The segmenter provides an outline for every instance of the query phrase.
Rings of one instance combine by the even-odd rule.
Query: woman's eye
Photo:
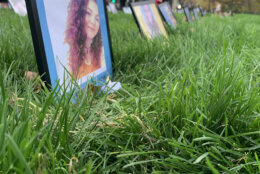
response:
[[[98,21],[99,21],[99,17],[96,17],[95,20]]]
[[[88,11],[86,11],[86,14],[88,15],[92,14]]]

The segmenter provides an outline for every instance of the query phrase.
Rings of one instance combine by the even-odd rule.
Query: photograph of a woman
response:
[[[107,77],[113,77],[112,55],[111,52],[109,31],[105,6],[105,2],[101,0],[36,0],[26,0],[27,9],[29,13],[34,14],[39,17],[29,18],[31,28],[35,29],[37,34],[32,36],[37,55],[37,62],[41,75],[46,72],[45,81],[52,86],[56,86],[57,84],[66,86],[72,85],[71,82],[75,80],[76,83],[83,88],[90,83],[97,85],[101,85],[106,82]]]
[[[68,69],[75,79],[79,79],[93,72],[105,65],[104,52],[102,41],[99,16],[97,4],[96,0],[70,0],[68,8],[67,22],[66,27],[64,43],[66,43],[69,45],[68,56]]]

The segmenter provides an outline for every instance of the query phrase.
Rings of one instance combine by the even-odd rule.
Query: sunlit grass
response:
[[[50,91],[43,86],[39,93],[34,92],[34,87],[40,80],[29,81],[24,78],[24,71],[37,71],[36,63],[27,18],[18,16],[9,10],[0,10],[0,165],[0,173],[41,173],[72,173],[76,171],[80,173],[177,173],[260,173],[260,164],[259,160],[260,152],[260,119],[260,29],[259,16],[247,15],[237,15],[233,17],[221,18],[214,16],[208,16],[189,24],[182,21],[183,16],[177,14],[179,25],[175,31],[167,27],[170,40],[162,39],[151,41],[141,36],[132,16],[120,13],[116,15],[109,14],[109,20],[115,71],[114,81],[121,81],[123,88],[117,92],[109,95],[105,94],[92,93],[90,89],[84,89],[79,95],[77,104],[72,103],[73,92],[67,95]]]

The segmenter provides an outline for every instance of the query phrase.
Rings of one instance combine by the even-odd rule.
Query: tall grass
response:
[[[9,10],[0,10],[0,17],[0,120],[0,173],[135,173],[260,173],[260,167],[259,157],[260,153],[260,119],[260,85],[260,29],[259,16],[247,15],[238,15],[221,19],[216,16],[208,16],[190,24],[182,22],[183,15],[177,15],[179,25],[175,31],[168,26],[169,40],[161,38],[151,41],[141,36],[132,16],[120,13],[116,15],[109,14],[110,29],[115,70],[114,80],[122,83],[122,89],[112,94],[99,94],[87,88],[81,91],[78,102],[74,105],[71,101],[74,95],[73,90],[69,95],[49,90],[43,86],[38,94],[34,90],[35,84],[42,83],[39,78],[35,81],[29,81],[24,78],[24,71],[29,70],[33,71],[37,70],[27,18],[18,16]]]

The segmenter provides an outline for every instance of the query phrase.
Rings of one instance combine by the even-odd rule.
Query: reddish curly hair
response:
[[[84,8],[88,3],[91,0],[70,0],[69,7],[68,5],[68,10],[67,25],[65,33],[65,43],[68,43],[70,48],[69,49],[69,64],[71,73],[76,77],[79,68],[81,64],[84,60],[87,53],[85,42],[86,43],[87,34],[86,31],[85,17],[86,13]],[[102,41],[100,27],[99,29],[91,44],[90,50],[89,51],[93,53],[94,57],[91,57],[91,62],[92,66],[99,67],[101,66],[101,60],[100,56],[101,56]],[[92,0],[95,1],[96,3],[96,0]]]

